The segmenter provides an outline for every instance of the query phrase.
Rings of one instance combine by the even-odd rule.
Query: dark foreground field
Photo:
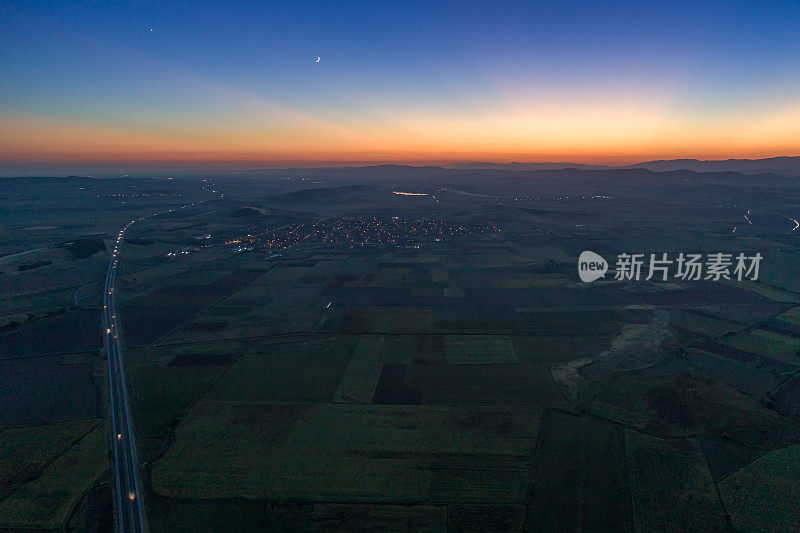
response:
[[[149,520],[153,531],[277,530],[510,531],[535,530],[641,531],[678,530],[792,531],[800,514],[800,397],[800,276],[797,234],[789,221],[800,194],[791,180],[721,175],[702,181],[693,173],[618,175],[608,172],[573,172],[557,176],[521,173],[493,176],[454,172],[426,178],[405,177],[403,189],[379,176],[334,180],[318,170],[319,184],[229,179],[225,202],[144,222],[132,228],[130,242],[124,244],[118,284],[125,361],[144,472]],[[38,493],[66,460],[104,435],[102,385],[79,400],[70,392],[55,406],[46,396],[19,401],[0,422],[0,510],[16,510],[1,525],[44,524],[96,515],[100,499],[86,497],[47,520],[25,522],[25,494]],[[764,256],[759,281],[614,281],[580,282],[576,257],[588,248],[612,261],[619,252],[759,252]],[[90,390],[98,369],[85,361],[92,342],[58,350],[83,354],[40,358],[44,328],[31,338],[30,358],[1,360],[9,377],[25,371],[26,379],[9,381],[20,392],[59,379],[67,391]],[[39,450],[34,466],[20,464],[21,449],[45,428],[58,443]],[[18,351],[29,325],[0,340]],[[98,483],[68,483],[75,494],[92,494]],[[96,466],[96,482],[108,466],[106,456]],[[30,482],[26,468],[39,472]]]

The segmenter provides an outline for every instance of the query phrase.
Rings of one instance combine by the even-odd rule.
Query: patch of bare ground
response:
[[[583,404],[591,398],[593,383],[604,382],[617,373],[644,369],[659,363],[667,353],[665,345],[671,336],[669,313],[663,310],[654,311],[652,322],[642,324],[632,323],[624,325],[619,335],[613,340],[610,348],[593,357],[579,359],[556,364],[551,367],[551,374],[568,399],[576,406]]]

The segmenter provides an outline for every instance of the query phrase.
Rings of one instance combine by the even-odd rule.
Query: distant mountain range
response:
[[[507,170],[516,171],[545,170],[562,169],[566,168],[588,170],[603,170],[617,167],[602,165],[585,164],[564,162],[560,163],[556,162],[532,163],[520,163],[516,162],[506,163],[480,162],[466,162],[462,163],[454,163],[440,166],[443,168],[465,170]]]
[[[494,171],[512,176],[517,172],[539,172],[569,170],[573,171],[644,170],[654,172],[674,172],[683,170],[702,173],[732,172],[745,175],[772,175],[784,177],[800,177],[800,156],[785,156],[761,159],[738,159],[716,160],[681,159],[648,161],[634,164],[617,166],[559,162],[524,163],[520,162],[502,163],[480,161],[421,166],[401,164],[392,164],[336,166],[254,168],[250,169],[244,168],[237,169],[234,162],[229,170],[186,167],[157,170],[153,167],[145,171],[126,169],[127,173],[155,176],[186,176],[227,174],[241,177],[252,176],[285,176],[287,172],[310,176],[323,177],[331,179],[340,178],[379,176],[384,179],[402,179],[410,177],[430,177],[442,174],[452,175],[460,172],[474,174],[480,171]],[[58,173],[27,173],[18,168],[7,174],[0,163],[0,176],[54,176]],[[97,169],[97,175],[105,177],[119,177],[119,172],[112,171],[113,163],[102,164],[102,170]]]
[[[480,162],[456,163],[444,166],[444,168],[459,169],[489,169],[518,171],[531,170],[564,169],[564,168],[590,170],[618,169],[623,168],[639,168],[659,172],[667,171],[686,170],[697,172],[736,172],[749,175],[770,173],[787,177],[800,177],[800,156],[796,157],[778,157],[759,159],[700,160],[696,159],[682,159],[649,161],[631,165],[617,166],[612,166],[566,163],[502,163]]]

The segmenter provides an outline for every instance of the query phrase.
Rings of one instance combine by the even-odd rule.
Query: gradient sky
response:
[[[132,162],[187,162],[440,161],[457,160],[627,162],[676,157],[721,158],[800,154],[800,2],[544,2],[237,2],[216,4],[197,2],[21,2],[6,0],[0,4],[0,166],[20,168],[41,163]]]

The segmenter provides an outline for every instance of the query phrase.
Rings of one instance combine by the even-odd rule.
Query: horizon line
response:
[[[793,158],[800,158],[800,153],[793,155],[785,153],[748,155],[691,155],[671,156],[662,154],[640,155],[562,155],[494,154],[458,155],[403,157],[388,157],[348,154],[343,157],[304,157],[299,154],[289,154],[279,157],[251,158],[189,158],[185,157],[165,158],[66,158],[62,159],[0,158],[0,167],[60,165],[64,166],[101,165],[242,165],[253,166],[264,165],[275,169],[274,165],[296,164],[341,166],[390,164],[415,166],[475,163],[490,164],[552,164],[626,166],[661,161],[678,161],[687,160],[705,162],[742,161],[752,161]]]
[[[636,160],[632,163],[626,162],[616,163],[573,160],[506,160],[473,158],[458,159],[452,158],[411,160],[407,159],[347,160],[312,159],[304,160],[171,160],[149,161],[143,160],[129,161],[85,161],[0,163],[0,177],[7,178],[89,176],[94,172],[102,176],[153,173],[151,174],[197,172],[244,172],[338,168],[364,168],[382,166],[394,166],[418,168],[433,167],[445,169],[455,165],[495,165],[500,166],[553,165],[549,168],[519,170],[556,170],[573,167],[599,167],[594,170],[636,168],[642,165],[685,161],[698,163],[765,162],[777,160],[800,159],[800,155],[775,155],[758,158],[734,157],[715,159],[702,159],[695,157],[683,157]],[[492,170],[488,169],[471,169],[476,170]]]

